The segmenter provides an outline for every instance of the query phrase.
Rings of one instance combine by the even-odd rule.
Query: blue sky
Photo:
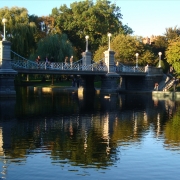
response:
[[[179,11],[180,4],[180,0],[111,0],[112,3],[114,3],[121,8],[121,13],[123,16],[122,22],[130,27],[134,30],[134,35],[142,36],[144,37],[154,35],[162,35],[165,33],[166,29],[170,27],[174,28],[175,26],[180,27],[180,9]],[[28,10],[29,14],[34,14],[40,16],[45,16],[51,14],[51,10],[55,7],[59,8],[61,5],[65,4],[69,7],[71,3],[80,0],[15,0],[1,0],[0,5],[0,9],[6,6],[10,8],[10,7],[15,6],[20,7],[24,7]]]

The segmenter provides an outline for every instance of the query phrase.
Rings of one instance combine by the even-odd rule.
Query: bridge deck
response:
[[[13,69],[18,71],[18,73],[27,74],[43,74],[58,75],[103,75],[107,74],[107,71],[95,71],[85,70],[87,71],[83,70],[85,71],[71,70],[62,70],[46,69],[29,69],[19,68],[17,69],[15,68]]]

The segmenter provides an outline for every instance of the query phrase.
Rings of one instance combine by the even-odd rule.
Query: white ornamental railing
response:
[[[11,50],[12,54],[12,61],[11,59],[12,68],[21,69],[19,68],[28,69],[39,69],[56,70],[69,70],[86,71],[107,71],[107,67],[104,65],[100,65],[99,63],[95,63],[87,65],[82,65],[82,59],[73,63],[54,62],[47,62],[47,63],[44,61],[37,62],[30,60],[27,59],[12,51]]]
[[[39,63],[29,60],[11,60],[12,68],[19,69],[21,68],[26,69],[37,69],[54,70],[69,70],[86,71],[107,71],[107,68],[104,64],[103,66],[96,63],[90,64],[90,65],[72,64],[67,63],[51,62],[45,63],[47,62],[37,62]]]
[[[126,66],[122,64],[121,64],[117,66],[116,67],[116,72],[132,72],[130,73],[135,72],[145,72],[145,67],[139,66],[138,67],[134,66]]]
[[[50,62],[46,63],[45,61],[41,61],[38,63],[34,61],[30,60],[27,59],[23,57],[12,51],[11,50],[13,58],[12,59],[12,68],[16,68],[34,69],[61,70],[68,70],[87,71],[107,71],[107,67],[104,62],[104,58],[92,64],[86,65],[82,65],[82,59],[79,60],[71,64],[70,63],[56,62]],[[118,64],[120,65],[114,67],[116,72],[119,73],[123,72],[136,73],[158,74],[160,74],[162,73],[162,69],[160,68],[153,67],[149,66],[147,70],[148,71],[145,71],[145,67],[141,66],[135,67],[137,66],[126,66],[122,64]]]

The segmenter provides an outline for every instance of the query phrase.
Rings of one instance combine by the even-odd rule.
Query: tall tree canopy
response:
[[[71,44],[68,39],[66,34],[51,34],[42,39],[38,42],[37,49],[36,53],[31,56],[30,58],[32,59],[36,59],[37,56],[40,55],[42,59],[45,59],[45,57],[48,57],[50,60],[52,56],[53,57],[53,61],[59,62],[63,62],[66,56],[70,57],[71,56],[73,55],[73,48]]]
[[[117,62],[128,64],[132,64],[132,65],[136,63],[136,59],[135,54],[138,53],[139,55],[138,59],[138,63],[141,65],[144,65],[148,63],[154,65],[155,65],[157,61],[156,58],[152,52],[152,51],[147,48],[146,47],[142,42],[142,38],[140,37],[127,35],[119,34],[113,38],[111,44],[111,48],[115,53],[115,58]],[[94,57],[95,61],[97,61],[104,57],[103,53],[106,49],[107,51],[107,46],[101,46],[95,53]]]
[[[180,38],[177,38],[169,42],[168,47],[166,51],[166,58],[168,63],[174,67],[175,71],[179,74],[180,74]]]
[[[166,32],[163,34],[167,37],[166,38],[168,41],[171,40],[175,39],[180,36],[180,30],[179,27],[178,29],[176,25],[174,28],[170,27],[171,28],[166,28]]]
[[[12,49],[18,53],[23,56],[28,57],[31,52],[33,51],[35,44],[34,38],[34,34],[36,30],[36,26],[34,22],[29,22],[29,18],[27,9],[25,8],[13,7],[9,9],[10,8],[6,7],[0,9],[0,17],[1,19],[5,18],[8,20],[6,24],[6,31],[7,37],[6,39],[12,42]],[[3,25],[4,24],[1,24],[1,29]]]
[[[85,50],[85,36],[89,34],[89,48],[93,53],[100,45],[104,45],[107,41],[107,33],[110,32],[114,34],[123,33],[132,33],[132,29],[127,26],[128,25],[123,26],[121,21],[122,15],[120,12],[120,8],[114,4],[111,4],[111,2],[106,0],[97,0],[94,5],[93,0],[87,0],[85,1],[75,2],[71,4],[69,9],[66,5],[61,6],[59,9],[53,8],[51,16],[53,16],[55,20],[56,24],[62,32],[66,33],[73,44],[77,49],[80,54]]]

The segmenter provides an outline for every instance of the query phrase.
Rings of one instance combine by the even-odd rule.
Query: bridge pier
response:
[[[94,76],[81,76],[80,85],[78,89],[78,97],[81,99],[85,99],[83,98],[89,97],[89,98],[93,97],[95,93],[94,80]]]
[[[163,78],[163,74],[157,74],[151,75],[147,74],[143,76],[135,74],[130,75],[130,74],[128,75],[121,75],[120,77],[120,81],[118,89],[120,91],[153,91],[154,89],[154,84],[157,83],[159,84],[162,80]]]
[[[104,76],[101,76],[101,93],[115,93],[117,92],[118,84],[119,74],[116,73],[116,68],[115,64],[114,57],[115,52],[110,50],[108,50],[104,52],[105,56],[105,65],[106,63],[108,73]]]
[[[94,93],[95,92],[94,81],[94,76],[86,75],[82,76],[84,75],[81,75],[80,85],[78,89],[79,94],[80,93],[89,92],[93,92]]]
[[[15,97],[16,95],[15,87],[14,83],[15,77],[17,73],[17,71],[13,70],[11,64],[11,42],[7,41],[0,41],[0,97]]]

